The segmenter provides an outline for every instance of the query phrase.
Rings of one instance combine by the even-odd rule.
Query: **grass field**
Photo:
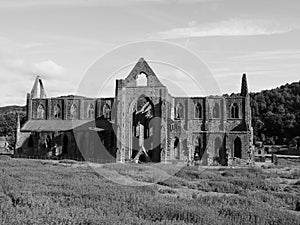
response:
[[[0,157],[0,176],[1,180],[0,197],[0,224],[121,224],[231,224],[279,224],[300,224],[300,169],[297,165],[266,169],[254,168],[208,168],[186,167],[176,172],[176,166],[159,164],[155,165],[117,164],[95,165],[94,169],[84,163],[77,163],[69,161],[43,161],[19,159],[11,159],[7,157]],[[152,175],[163,168],[165,174],[161,174],[160,179]],[[117,180],[117,183],[105,178],[101,175],[113,177]],[[138,185],[138,186],[121,185],[122,183]],[[167,175],[175,173],[174,177]]]

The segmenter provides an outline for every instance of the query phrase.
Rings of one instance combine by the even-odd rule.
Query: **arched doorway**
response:
[[[242,158],[241,149],[241,140],[238,136],[234,141],[234,157],[237,158]]]
[[[195,142],[195,147],[194,160],[197,161],[199,160],[199,162],[202,158],[204,153],[201,143],[201,139],[198,135],[198,137],[196,137]]]
[[[68,136],[66,135],[64,135],[63,140],[62,154],[64,155],[68,154]]]

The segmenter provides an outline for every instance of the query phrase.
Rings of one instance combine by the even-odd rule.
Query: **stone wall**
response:
[[[135,151],[139,151],[139,139],[135,136],[137,127],[134,123],[134,115],[136,117],[138,101],[143,98],[151,105],[152,116],[145,131],[149,133],[145,142],[151,150],[149,154],[153,162],[166,162],[174,160],[196,160],[203,165],[229,165],[236,157],[245,160],[249,159],[249,150],[252,144],[251,112],[249,95],[245,90],[242,95],[194,97],[172,97],[165,86],[159,80],[145,60],[141,58],[125,79],[116,80],[115,98],[88,98],[77,96],[66,96],[55,98],[33,98],[29,93],[27,99],[27,114],[28,120],[34,119],[55,120],[68,120],[72,119],[98,121],[98,127],[104,129],[97,139],[94,132],[84,132],[77,130],[70,132],[59,131],[51,134],[54,139],[60,139],[57,143],[63,145],[63,138],[68,137],[68,154],[76,156],[78,147],[85,150],[81,153],[89,157],[105,157],[109,154],[117,158],[117,161],[124,162],[132,159]],[[49,133],[39,133],[38,140],[42,143]],[[146,77],[146,82],[139,86],[138,81],[142,75]],[[45,112],[41,118],[40,112],[43,108]],[[33,148],[41,149],[37,144]],[[58,107],[61,114],[56,114]],[[100,148],[104,153],[97,152]],[[77,142],[79,146],[73,144]],[[23,141],[25,146],[27,142]]]

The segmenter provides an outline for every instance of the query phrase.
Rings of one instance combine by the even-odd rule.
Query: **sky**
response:
[[[42,77],[48,97],[72,94],[78,94],[78,87],[91,67],[103,56],[129,43],[156,41],[181,47],[186,51],[197,56],[204,69],[209,70],[221,93],[240,92],[241,77],[243,73],[247,74],[249,90],[253,92],[274,88],[287,83],[300,81],[300,2],[295,0],[179,0],[114,0],[110,1],[98,0],[0,0],[0,106],[17,104],[26,105],[26,93],[30,92],[36,75]],[[116,56],[107,66],[115,64],[120,67],[120,72],[113,74],[103,74],[101,68],[96,83],[99,87],[110,79],[108,86],[99,94],[114,97],[114,78],[125,78],[134,64],[141,57],[145,57],[157,75],[175,96],[184,94],[201,95],[215,94],[214,87],[205,88],[205,80],[202,75],[201,69],[193,74],[205,90],[201,90],[191,84],[181,66],[158,63],[154,56],[147,58],[149,54],[145,51],[135,55],[128,52],[128,59],[125,66],[118,57],[126,58],[126,54]],[[182,57],[181,65],[189,65],[189,57]],[[170,50],[170,59],[174,56]]]

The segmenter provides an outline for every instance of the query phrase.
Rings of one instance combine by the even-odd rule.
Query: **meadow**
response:
[[[228,168],[220,167],[210,168],[184,167],[174,172],[175,165],[165,165],[159,164],[164,170],[166,174],[174,174],[158,181],[154,179],[153,174],[150,170],[157,167],[150,167],[143,164],[107,164],[98,166],[102,171],[111,172],[120,178],[117,183],[106,178],[96,169],[82,162],[66,161],[50,161],[19,159],[12,159],[3,155],[0,159],[0,224],[120,224],[207,224],[212,225],[219,224],[279,224],[300,224],[300,167],[296,165],[271,167],[267,168]],[[137,181],[141,185],[137,186],[121,185],[127,181]]]

